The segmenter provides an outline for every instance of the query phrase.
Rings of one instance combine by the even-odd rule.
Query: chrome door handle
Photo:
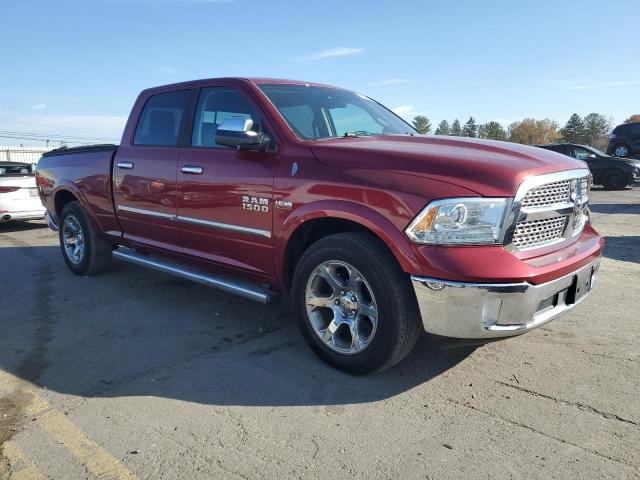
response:
[[[121,162],[117,162],[116,166],[121,169],[133,169],[134,165],[132,162],[124,161],[119,161]]]
[[[203,167],[199,166],[184,166],[182,167],[181,168],[181,172],[185,174],[194,175],[202,175],[203,173]]]

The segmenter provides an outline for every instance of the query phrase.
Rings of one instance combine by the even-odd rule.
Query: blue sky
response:
[[[46,133],[117,141],[136,94],[146,87],[191,79],[222,76],[265,76],[310,80],[343,86],[370,95],[409,119],[418,114],[427,115],[435,126],[441,119],[465,121],[471,114],[480,122],[496,120],[506,125],[525,116],[553,118],[563,125],[573,111],[583,115],[594,111],[613,117],[617,123],[640,110],[640,61],[638,27],[640,0],[493,1],[332,1],[313,2],[238,0],[0,0],[3,39],[0,54],[3,64],[0,76],[0,131]],[[0,144],[35,143],[23,140],[0,138]]]

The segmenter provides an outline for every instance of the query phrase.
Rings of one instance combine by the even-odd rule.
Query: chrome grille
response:
[[[539,247],[556,241],[562,238],[567,222],[567,216],[563,216],[546,219],[518,222],[513,237],[513,243],[519,250]]]
[[[584,226],[586,217],[585,211],[587,207],[591,180],[589,171],[585,169],[574,170],[530,177],[522,183],[516,195],[515,202],[516,208],[513,213],[511,226],[505,239],[506,248],[510,250],[528,250],[561,243],[576,237],[580,234]]]
[[[532,189],[527,193],[522,202],[522,208],[532,208],[543,207],[566,203],[570,201],[571,185],[571,180],[564,180],[543,185]]]

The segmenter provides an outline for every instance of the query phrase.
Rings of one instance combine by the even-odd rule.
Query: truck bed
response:
[[[48,211],[57,217],[60,213],[61,195],[68,195],[70,191],[92,216],[103,232],[118,235],[121,231],[114,211],[111,181],[111,175],[113,160],[118,149],[118,145],[108,144],[102,144],[69,148],[63,147],[44,154],[38,163],[37,180],[40,189],[43,202]]]

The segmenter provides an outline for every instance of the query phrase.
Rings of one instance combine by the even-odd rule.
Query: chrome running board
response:
[[[264,287],[250,283],[213,275],[206,273],[187,267],[144,255],[127,248],[121,247],[113,251],[113,256],[127,262],[146,267],[178,277],[208,286],[252,300],[265,304],[273,303],[278,300],[278,294]]]

